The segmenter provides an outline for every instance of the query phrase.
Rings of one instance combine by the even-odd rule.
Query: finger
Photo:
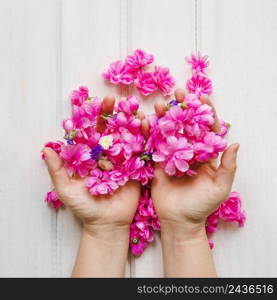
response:
[[[236,170],[236,166],[237,154],[239,149],[239,145],[238,143],[230,145],[224,152],[221,158],[221,162],[216,172],[216,174],[215,181],[218,186],[223,187],[229,190],[232,186]]]
[[[105,130],[106,126],[106,121],[104,117],[103,119],[103,116],[112,114],[113,112],[114,107],[115,103],[115,98],[112,96],[106,96],[103,100],[101,110],[101,114],[97,119],[96,128],[98,132],[102,132]]]
[[[161,102],[159,102],[154,105],[154,106],[156,114],[158,117],[162,117],[166,112],[167,110],[165,103]]]
[[[150,125],[148,120],[147,119],[143,119],[141,122],[141,127],[142,133],[145,138],[148,138],[150,133]]]
[[[114,107],[115,103],[115,97],[111,95],[104,97],[102,105],[102,111],[101,109],[102,114],[112,114],[113,112]]]
[[[137,114],[137,119],[138,117],[141,121],[145,118],[145,114],[143,112],[139,111]]]
[[[47,165],[49,174],[50,174],[53,183],[56,189],[58,189],[64,186],[69,183],[70,180],[68,175],[64,167],[63,168],[63,163],[61,159],[58,155],[53,149],[47,147],[43,149],[43,152],[45,156],[45,161]]]
[[[207,105],[211,106],[214,114],[214,117],[215,121],[212,127],[212,128],[215,133],[219,133],[220,131],[220,122],[215,108],[213,104],[210,99],[206,96],[202,96],[201,95],[200,100],[203,104],[207,104]]]
[[[177,90],[176,88],[174,95],[175,93],[175,97],[177,101],[181,103],[184,102],[185,98],[185,90],[180,88],[178,88]]]

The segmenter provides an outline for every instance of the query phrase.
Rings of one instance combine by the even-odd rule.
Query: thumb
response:
[[[141,127],[142,133],[145,138],[148,138],[150,133],[150,125],[148,120],[144,118],[141,122]]]
[[[216,176],[215,181],[218,186],[223,186],[229,189],[231,189],[235,175],[236,170],[236,166],[237,154],[239,149],[239,145],[238,143],[230,145],[224,152],[221,158],[221,162],[216,172]]]
[[[45,156],[45,161],[47,165],[49,174],[56,189],[58,189],[65,185],[70,182],[69,181],[69,177],[64,167],[63,168],[63,163],[61,159],[57,153],[53,150],[47,147],[43,149],[43,152]]]

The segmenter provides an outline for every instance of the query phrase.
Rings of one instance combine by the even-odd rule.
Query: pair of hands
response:
[[[180,235],[189,238],[198,233],[204,234],[206,218],[212,212],[227,198],[230,193],[236,169],[236,158],[239,146],[238,144],[232,144],[223,153],[219,166],[215,160],[197,166],[197,176],[191,177],[185,176],[176,178],[167,176],[158,164],[155,165],[155,175],[152,181],[151,194],[161,225],[162,234],[181,232]],[[84,228],[89,234],[103,237],[108,236],[107,232],[128,230],[134,216],[140,194],[140,183],[130,180],[125,186],[121,187],[111,195],[94,197],[90,195],[81,178],[69,177],[59,156],[50,148],[44,148],[44,152],[48,169],[58,196],[70,210],[83,221]],[[109,114],[113,112],[115,101],[114,97],[109,96],[104,98],[102,106],[102,113]],[[215,123],[213,129],[217,133],[221,128],[214,107],[208,98],[202,96],[201,101],[209,105],[213,108],[215,116]],[[149,125],[143,114],[140,114],[142,131],[146,137],[149,133]],[[155,104],[155,110],[158,116],[162,116],[166,111],[166,105],[162,103]],[[174,94],[178,102],[183,102],[185,98],[185,91],[177,89]],[[105,122],[102,118],[97,121],[97,130],[102,131],[105,127]]]

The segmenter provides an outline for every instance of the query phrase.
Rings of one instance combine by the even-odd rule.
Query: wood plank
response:
[[[1,158],[0,166],[1,174],[0,203],[1,201],[0,218],[0,277],[6,276],[11,277],[19,276],[28,277],[55,276],[56,238],[56,213],[46,206],[43,200],[46,192],[52,187],[44,164],[40,159],[40,151],[44,142],[56,138],[56,84],[57,80],[56,67],[56,49],[57,41],[56,30],[57,18],[56,13],[57,1],[30,0],[26,1],[13,0],[0,2],[0,54],[1,76],[0,80],[1,90],[1,132],[2,142],[0,146]]]
[[[62,77],[60,106],[60,120],[69,115],[70,107],[68,96],[71,91],[81,85],[85,85],[89,87],[93,95],[97,95],[103,97],[108,94],[114,94],[118,98],[123,92],[116,87],[107,85],[102,78],[101,74],[108,66],[112,62],[126,55],[126,8],[127,2],[119,0],[97,0],[93,1],[87,0],[68,0],[63,2],[62,9],[62,43],[61,66]],[[77,251],[80,235],[80,224],[72,215],[69,210],[59,211],[58,218],[58,262],[59,274],[62,276],[68,276],[71,271]],[[126,276],[129,276],[129,264],[127,264],[126,271]]]
[[[79,222],[66,209],[56,214],[43,203],[44,194],[52,187],[43,162],[39,160],[39,152],[43,143],[64,136],[59,123],[69,114],[70,108],[68,98],[70,91],[82,84],[90,86],[94,95],[104,96],[108,92],[119,96],[128,92],[105,84],[100,75],[109,63],[137,48],[141,48],[155,55],[155,63],[170,67],[178,86],[183,86],[189,72],[183,58],[194,49],[194,0],[142,0],[65,0],[11,0],[0,2],[0,22],[1,108],[2,114],[0,130],[5,139],[0,148],[2,156],[0,167],[2,171],[0,198],[2,205],[0,212],[0,276],[69,276],[79,244],[80,230]],[[234,188],[242,193],[248,218],[245,228],[238,230],[233,226],[222,224],[215,238],[215,248],[213,252],[220,276],[276,276],[276,257],[277,243],[274,239],[277,232],[275,213],[277,207],[274,188],[277,183],[275,123],[277,108],[275,97],[277,93],[276,78],[277,25],[275,21],[277,12],[277,1],[248,0],[240,1],[199,0],[199,47],[202,52],[209,55],[211,60],[210,73],[215,86],[213,99],[221,116],[232,124],[229,140],[241,142],[238,171]],[[140,258],[131,257],[131,265],[127,265],[126,276],[139,277],[157,277],[163,274],[160,242],[158,237],[156,242],[150,246]],[[143,110],[148,113],[153,112],[153,103],[163,99],[160,95],[153,98],[144,98],[142,104]]]
[[[239,153],[238,168],[234,189],[240,191],[244,200],[244,206],[248,215],[247,222],[245,228],[238,230],[233,226],[222,226],[216,236],[214,254],[217,267],[220,276],[247,276],[252,277],[261,276],[276,276],[276,270],[277,260],[276,256],[277,248],[276,233],[277,235],[276,218],[277,203],[275,189],[277,181],[277,158],[275,154],[277,150],[277,142],[275,130],[277,111],[276,97],[277,91],[276,79],[277,75],[277,26],[276,22],[277,10],[277,4],[275,0],[264,1],[260,0],[228,1],[210,0],[201,2],[201,50],[209,55],[211,60],[211,74],[214,84],[214,101],[221,116],[232,124],[229,141],[233,142],[237,141],[241,143],[241,148]]]
[[[188,72],[188,68],[183,59],[191,52],[194,45],[193,32],[193,6],[193,1],[171,0],[131,0],[130,18],[131,20],[130,29],[131,34],[129,49],[133,49],[140,48],[155,55],[154,65],[160,65],[170,67],[172,74],[177,80],[176,86],[183,87],[185,83]],[[132,277],[158,277],[163,276],[162,255],[159,235],[156,240],[139,258],[132,258]],[[152,97],[147,97],[143,99],[142,105],[144,112],[151,113],[154,111],[153,106],[156,101],[165,101],[165,98],[159,94]]]

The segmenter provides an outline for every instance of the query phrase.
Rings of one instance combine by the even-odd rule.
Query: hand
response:
[[[217,165],[216,159],[200,165],[196,168],[197,176],[170,177],[166,175],[161,167],[157,163],[155,169],[155,176],[152,183],[152,196],[156,210],[162,225],[185,225],[188,230],[193,230],[200,229],[205,226],[206,219],[229,195],[235,174],[236,168],[236,158],[239,145],[235,143],[226,149],[222,155],[220,165]],[[213,108],[215,116],[215,123],[212,129],[217,133],[220,129],[220,124],[217,117],[216,112],[210,100],[202,96],[201,101],[209,105]],[[155,108],[158,115],[162,116],[166,110],[165,104],[157,104]],[[179,102],[183,102],[186,94],[181,90],[177,90],[175,93],[176,98]]]
[[[170,177],[166,175],[161,167],[157,163],[155,167],[155,176],[152,182],[151,193],[155,208],[161,223],[161,238],[163,254],[164,269],[166,277],[216,277],[216,272],[208,242],[205,227],[206,218],[227,198],[230,192],[234,177],[236,168],[236,158],[239,145],[235,144],[228,147],[222,155],[219,167],[215,160],[199,165],[196,169],[198,175],[191,177],[187,176],[179,177]],[[202,97],[201,101],[209,105],[213,108],[215,116],[215,123],[212,129],[217,132],[221,129],[216,113],[212,104],[208,98]],[[157,104],[155,108],[157,115],[161,116],[166,112],[166,108],[165,104]],[[181,90],[177,90],[175,93],[176,98],[179,102],[183,102],[186,94]]]
[[[93,197],[88,191],[84,183],[84,179],[79,177],[69,177],[59,156],[50,148],[45,148],[44,151],[49,172],[60,200],[63,201],[66,206],[72,210],[74,214],[82,220],[85,228],[89,231],[95,231],[95,229],[103,231],[103,228],[110,229],[126,227],[129,231],[129,227],[135,213],[140,193],[140,182],[130,181],[123,187],[121,187],[111,195],[99,196]],[[113,111],[115,101],[114,97],[109,96],[104,98],[102,108],[102,114],[111,114]],[[99,118],[97,122],[97,131],[102,132],[105,128],[106,124],[104,118]]]
[[[124,186],[117,189],[112,195],[98,196],[92,196],[88,191],[84,183],[84,179],[76,176],[69,177],[59,156],[51,148],[45,148],[43,151],[45,155],[47,166],[58,196],[73,213],[82,220],[84,226],[79,249],[72,275],[74,277],[124,277],[129,243],[129,228],[134,216],[140,194],[140,182],[128,181]],[[107,97],[103,99],[102,110],[102,114],[112,114],[115,101],[114,97]],[[104,132],[106,125],[106,121],[102,118],[98,118],[96,127],[99,132]],[[144,120],[142,127],[143,132],[147,125]],[[138,116],[143,121],[144,115],[139,113]]]

